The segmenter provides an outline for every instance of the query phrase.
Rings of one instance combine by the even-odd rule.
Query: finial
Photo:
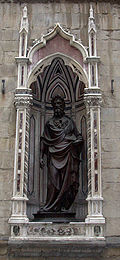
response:
[[[90,5],[90,13],[88,27],[88,32],[91,32],[89,31],[94,30],[96,33],[95,19],[93,15],[93,8],[91,3]]]
[[[93,8],[91,3],[90,5],[90,18],[94,19],[93,12]]]
[[[27,8],[26,5],[23,9],[22,15],[21,22],[20,32],[22,32],[23,29],[27,31],[25,32],[28,32],[28,21],[27,12]]]
[[[23,17],[26,18],[27,18],[27,9],[26,5],[23,9]]]

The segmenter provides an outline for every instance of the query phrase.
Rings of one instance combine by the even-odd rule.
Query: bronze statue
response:
[[[54,110],[54,114],[52,118],[48,120],[45,126],[43,135],[41,138],[41,149],[40,154],[41,152],[40,167],[43,168],[44,166],[44,153],[47,157],[48,178],[47,193],[47,197],[46,204],[43,209],[43,211],[50,212],[60,212],[69,209],[73,202],[78,191],[79,183],[79,172],[80,154],[83,144],[83,140],[81,135],[77,129],[74,121],[64,113],[65,105],[64,99],[58,95],[52,99],[52,105]]]

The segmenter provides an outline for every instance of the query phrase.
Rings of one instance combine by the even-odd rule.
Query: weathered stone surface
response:
[[[11,211],[11,204],[12,204],[10,200],[9,201],[7,200],[3,200],[5,201],[0,201],[0,209],[1,207],[0,216],[0,220],[2,217],[3,219],[5,215],[6,219],[7,219],[10,217]]]
[[[115,107],[119,108],[120,106],[120,102],[119,91],[116,91],[116,88],[115,90],[113,95],[112,96],[111,89],[111,81],[109,81],[108,84],[104,84],[107,85],[107,89],[104,93],[103,98],[103,103],[104,107],[106,106],[108,108]],[[113,123],[114,125],[114,120]]]
[[[0,235],[9,235],[9,226],[7,222],[10,214],[11,208],[10,200],[12,196],[13,168],[14,164],[14,152],[15,130],[15,117],[16,115],[14,105],[14,91],[17,85],[17,66],[15,62],[15,57],[18,56],[19,42],[19,32],[22,9],[27,2],[30,29],[29,34],[29,45],[32,43],[33,39],[40,38],[42,34],[46,34],[58,21],[64,28],[68,28],[77,38],[81,38],[83,45],[88,46],[88,30],[87,26],[88,22],[89,4],[85,1],[76,2],[68,1],[41,1],[14,1],[0,1],[0,82],[5,78],[6,93],[3,97],[0,90]],[[105,236],[120,236],[120,230],[119,220],[120,212],[120,205],[119,201],[120,195],[120,113],[120,4],[111,5],[110,1],[104,2],[96,1],[93,4],[97,29],[97,44],[98,54],[101,58],[101,62],[99,66],[99,82],[103,95],[103,102],[101,114],[101,130],[102,152],[102,173],[103,195],[104,199],[103,208],[103,213],[106,218],[106,225]],[[104,257],[100,258],[99,256],[90,258],[83,258],[87,260],[102,259],[116,260],[120,259],[119,249],[109,250]],[[67,259],[67,256],[58,257],[54,256],[41,257],[38,259],[61,260]],[[111,94],[111,80],[114,79],[114,95]],[[81,254],[75,258],[69,255],[70,260],[82,258]],[[30,256],[21,259],[30,259]],[[0,257],[3,260],[5,256]]]
[[[1,13],[1,17],[0,26],[2,29],[11,28],[16,30],[17,27],[19,30],[19,24],[20,14],[20,10],[19,5],[13,4],[12,3],[10,4],[4,3],[6,4],[2,4],[1,7],[0,11]],[[19,16],[19,20],[18,18]]]
[[[13,30],[12,28],[10,29],[9,29],[5,28],[7,29],[2,28],[2,30],[0,31],[2,35],[1,36],[1,40],[6,41],[18,41],[19,39],[19,34],[18,30]]]
[[[8,122],[13,123],[15,120],[15,110],[14,112],[13,108],[9,108],[9,111],[8,108],[4,107],[3,107],[1,108],[0,109],[0,120],[1,124],[3,122],[10,121]]]
[[[107,153],[112,152],[116,152],[116,158],[118,153],[119,153],[120,149],[119,139],[116,138],[111,140],[109,139],[103,139],[102,142],[102,148],[103,152],[109,152]]]
[[[108,152],[110,153],[106,152],[108,153],[102,153],[102,166],[103,170],[105,168],[112,168],[110,169],[115,168],[119,168],[120,166],[119,165],[120,155],[119,157],[118,153],[114,153]]]
[[[2,64],[4,60],[4,56],[3,49],[0,43],[0,66]]]
[[[118,256],[120,256],[120,248],[119,247],[117,248],[112,248],[106,249],[105,254],[106,257],[110,257],[112,254],[113,257]]]
[[[105,184],[103,185],[106,185],[106,183],[119,183],[120,181],[120,169],[119,168],[117,169],[113,167],[114,168],[109,169],[111,168],[102,169],[102,179]],[[104,177],[103,175],[104,172]]]
[[[102,108],[101,117],[101,121],[108,123],[106,122],[109,121],[113,122],[113,117],[114,119],[114,121],[120,121],[120,119],[119,108],[115,107],[113,107],[110,109],[106,107],[104,108]]]
[[[0,221],[0,236],[5,237],[7,236],[5,235],[9,236],[10,234],[10,227],[8,223],[8,215],[6,218],[4,215],[3,219],[1,216]]]
[[[7,210],[7,206],[8,206],[8,211],[10,210],[9,207],[9,205],[4,203],[8,203],[6,202],[10,200],[11,200],[12,194],[13,178],[13,169],[9,170],[4,170],[0,169],[0,200],[1,206],[3,201],[3,208],[4,206],[6,209],[4,210]],[[7,201],[5,202],[4,201],[5,199]],[[11,204],[10,205],[11,207]]]
[[[3,96],[1,92],[0,95],[0,107],[2,108],[5,107],[3,108],[7,107],[9,109],[11,106],[15,112],[14,101],[14,90],[10,89],[9,90],[9,86],[10,85],[6,86],[6,90],[4,91],[8,92],[4,95]]]
[[[14,161],[14,151],[13,153],[9,152],[0,152],[0,168],[5,169],[9,169],[13,168],[13,167],[14,163],[13,165]],[[6,159],[7,157],[7,161]]]
[[[109,218],[107,215],[106,224],[106,232],[107,236],[118,236],[118,238],[120,233],[119,220],[119,216],[118,218],[114,217],[116,218],[111,217],[113,218]]]
[[[114,123],[109,121],[107,122],[103,122],[102,120],[101,125],[101,132],[102,138],[112,138],[114,139],[119,138],[120,128],[120,121],[114,121]],[[109,132],[108,130],[109,128]]]
[[[65,243],[52,241],[51,242],[50,244],[48,241],[44,242],[44,241],[32,243],[29,240],[28,242],[24,241],[24,246],[19,240],[20,245],[18,248],[16,242],[15,244],[13,240],[12,244],[10,241],[9,246],[9,253],[10,255],[15,257],[19,256],[24,257],[30,256],[34,258],[40,257],[44,257],[47,259],[54,259],[56,256],[56,259],[69,259],[67,258],[74,259],[84,259],[82,258],[92,259],[92,260],[102,255],[102,253],[104,249],[104,243],[100,245],[94,243],[85,242],[85,243],[81,241],[81,243],[72,241],[73,242],[64,242]]]
[[[2,138],[4,137],[0,138],[0,151],[2,152],[7,151],[5,152],[10,152],[14,151],[15,141],[15,137],[7,138]]]
[[[70,260],[80,260],[78,259],[83,260],[94,260],[98,258],[94,258],[88,257],[90,258],[86,257],[88,258],[84,257],[86,258],[80,257],[82,258],[78,257],[74,258],[76,257],[69,257]],[[66,257],[57,257],[57,260],[66,260]],[[53,258],[50,257],[47,259],[52,260],[56,260],[56,257],[51,257]]]
[[[0,77],[1,77],[3,78],[7,76],[8,77],[16,76],[17,74],[17,68],[16,64],[10,64],[12,65],[8,64],[3,64],[5,65],[0,65]]]
[[[80,25],[80,14],[73,13],[72,16],[72,27],[71,28],[73,29],[77,29]]]
[[[8,123],[4,123],[3,125],[2,123],[2,128],[0,128],[0,137],[3,138],[1,137],[5,138],[3,137],[9,137],[9,132],[8,127],[9,129],[9,124]]]
[[[10,64],[15,62],[15,58],[18,54],[18,53],[14,51],[15,52],[11,51],[7,51],[4,53],[5,57],[5,64],[11,63]]]
[[[74,256],[72,255],[68,256],[68,255],[64,256],[64,253],[65,245],[63,246],[59,244],[58,246],[55,242],[50,244],[46,243],[40,243],[40,244],[36,242],[35,244],[39,244],[37,246],[34,246],[34,243],[30,246],[29,245],[29,241],[27,245],[24,245],[27,243],[24,241],[19,241],[14,244],[14,242],[7,241],[7,239],[3,240],[0,241],[0,259],[3,260],[34,260],[68,260],[68,258],[71,260],[102,260],[108,260],[106,259],[115,260],[119,260],[120,258],[120,248],[119,244],[114,243],[114,246],[111,246],[111,244],[107,242],[106,243],[103,248],[103,249],[100,254],[97,255],[87,256],[88,249],[89,242],[88,245],[84,245],[80,242],[79,241],[78,245],[73,243],[71,246],[70,252],[74,251],[76,249]],[[35,248],[36,252],[36,256],[33,257],[30,253],[30,248],[33,248],[33,245]],[[79,254],[77,257],[77,253],[78,247],[79,245],[79,250],[81,249],[83,252],[85,248],[86,250],[86,255]],[[69,243],[66,247],[70,247]],[[98,249],[96,245],[96,253]],[[52,253],[56,250],[56,254]],[[91,244],[89,248],[90,249],[91,248]],[[18,253],[21,252],[20,254]],[[29,251],[29,256],[28,254]],[[38,255],[39,252],[39,257]]]

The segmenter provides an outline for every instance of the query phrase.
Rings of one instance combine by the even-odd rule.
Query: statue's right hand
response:
[[[44,164],[44,160],[42,159],[40,159],[40,168],[42,168],[43,170]]]

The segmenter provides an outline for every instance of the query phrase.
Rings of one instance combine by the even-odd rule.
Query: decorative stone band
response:
[[[92,87],[94,88],[85,88],[84,91],[85,94],[91,94],[92,95],[97,94],[101,94],[101,89],[97,87]]]
[[[29,89],[16,89],[15,95],[15,99],[14,101],[16,108],[24,107],[29,108],[31,105],[32,107],[33,102],[33,98],[31,92],[31,90]]]
[[[102,103],[102,97],[101,92],[99,88],[95,88],[87,89],[87,88],[85,89],[84,100],[86,107],[88,106],[91,107],[100,107]]]
[[[75,240],[87,238],[90,239],[90,237],[95,239],[104,240],[104,230],[103,225],[101,222],[100,224],[96,223],[92,224],[89,227],[88,224],[78,222],[76,223],[74,222],[57,224],[57,223],[48,222],[40,223],[30,222],[23,225],[21,224],[11,224],[12,232],[11,240],[21,239],[28,240],[37,240],[54,239],[58,240],[63,239]],[[91,229],[91,230],[88,229],[92,228]]]
[[[82,225],[80,226],[76,224],[75,225],[63,224],[50,225],[46,224],[48,225],[42,225],[39,227],[38,225],[30,226],[27,227],[27,235],[31,237],[32,236],[44,236],[42,237],[51,236],[60,236],[64,237],[65,236],[69,236],[78,235],[85,236],[85,225]]]
[[[95,57],[97,56],[90,56],[92,57],[87,57],[84,63],[100,63],[100,57],[99,56]]]
[[[30,58],[24,57],[15,57],[16,63],[21,64],[31,64],[30,60],[28,59]]]

